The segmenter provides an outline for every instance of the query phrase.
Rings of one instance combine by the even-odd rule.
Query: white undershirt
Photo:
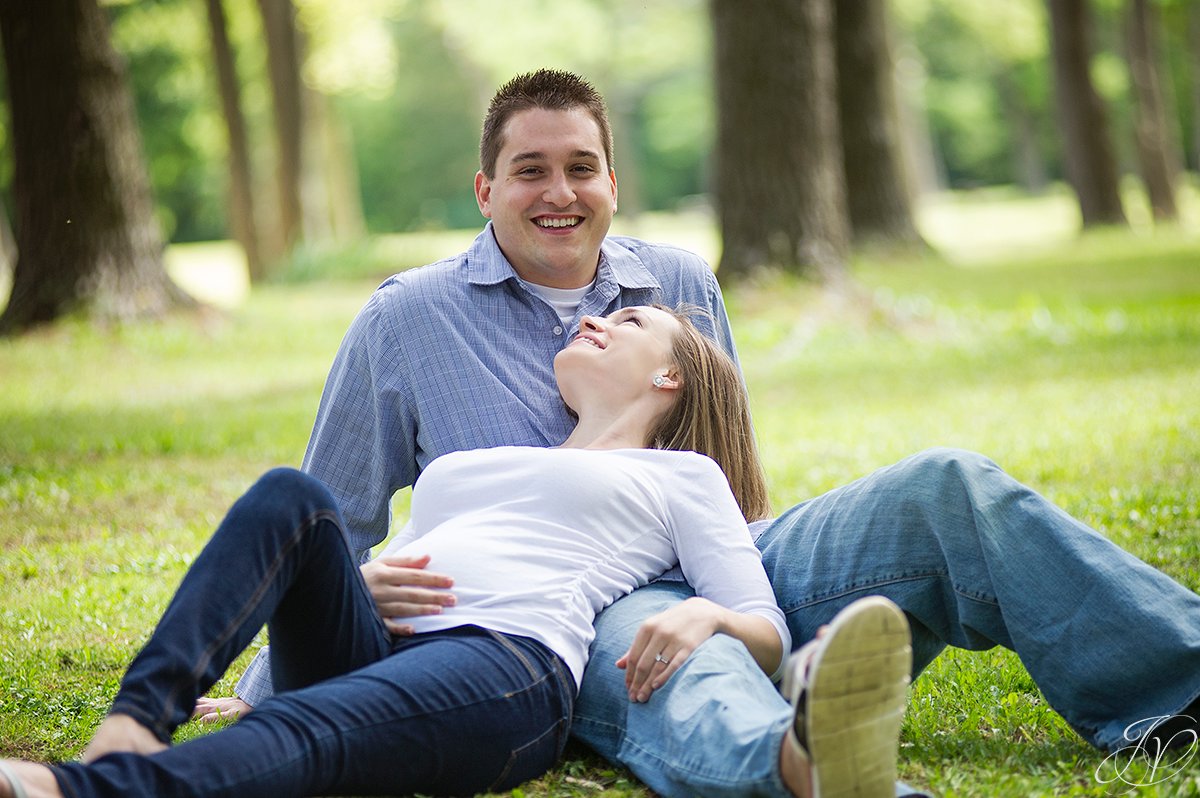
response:
[[[564,328],[569,329],[583,299],[594,285],[594,281],[582,288],[564,289],[554,288],[532,283],[526,283],[530,288],[552,306],[559,318]]]
[[[457,604],[438,615],[402,619],[421,633],[470,624],[538,640],[561,656],[579,684],[594,633],[593,619],[601,609],[678,563],[696,593],[728,608],[765,617],[777,628],[786,653],[791,639],[755,547],[722,472],[710,458],[691,452],[638,449],[600,450],[500,447],[451,453],[432,461],[414,486],[409,527],[381,555],[431,555],[428,569],[453,576]]]

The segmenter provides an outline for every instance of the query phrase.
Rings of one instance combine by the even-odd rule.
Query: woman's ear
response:
[[[652,382],[653,386],[657,389],[664,390],[677,390],[682,387],[682,383],[679,378],[678,374],[673,370],[665,374],[657,374],[653,377]]]

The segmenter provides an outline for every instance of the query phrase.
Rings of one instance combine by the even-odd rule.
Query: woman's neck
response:
[[[581,412],[576,427],[560,447],[566,448],[608,449],[629,448],[647,448],[650,429],[658,414],[651,415],[644,408],[628,407],[623,412],[598,414],[594,412]]]

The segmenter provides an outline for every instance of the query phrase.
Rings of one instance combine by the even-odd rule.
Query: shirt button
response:
[[[552,329],[553,334],[557,335],[561,335],[563,332],[563,328],[560,326],[556,326]]]

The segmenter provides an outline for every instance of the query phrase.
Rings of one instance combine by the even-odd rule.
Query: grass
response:
[[[1188,586],[1200,589],[1200,237],[1194,224],[1150,234],[1145,228],[1075,237],[1061,196],[1032,200],[978,196],[953,198],[924,209],[923,225],[946,258],[918,260],[869,259],[855,265],[856,291],[834,295],[782,277],[739,288],[727,294],[777,508],[784,507],[930,445],[952,445],[983,451],[1078,517]],[[225,309],[157,324],[97,330],[73,321],[0,346],[0,667],[0,755],[51,760],[76,756],[103,715],[124,666],[150,630],[184,570],[230,503],[263,469],[299,462],[328,365],[350,319],[377,282],[379,264],[425,261],[437,246],[459,245],[469,234],[439,238],[398,237],[382,240],[340,280],[277,283],[247,295],[222,245],[175,249],[171,264]],[[902,741],[903,777],[942,796],[1108,795],[1130,790],[1096,781],[1103,757],[1083,744],[1047,706],[1013,654],[997,651],[945,653],[913,686]],[[629,775],[575,751],[557,771],[519,791],[522,796],[645,796]],[[637,230],[648,237],[687,242],[711,257],[712,230],[692,219],[646,217]],[[1200,795],[1200,765],[1188,762],[1183,772],[1135,792],[1140,796]],[[1006,250],[995,221],[1021,232]]]

